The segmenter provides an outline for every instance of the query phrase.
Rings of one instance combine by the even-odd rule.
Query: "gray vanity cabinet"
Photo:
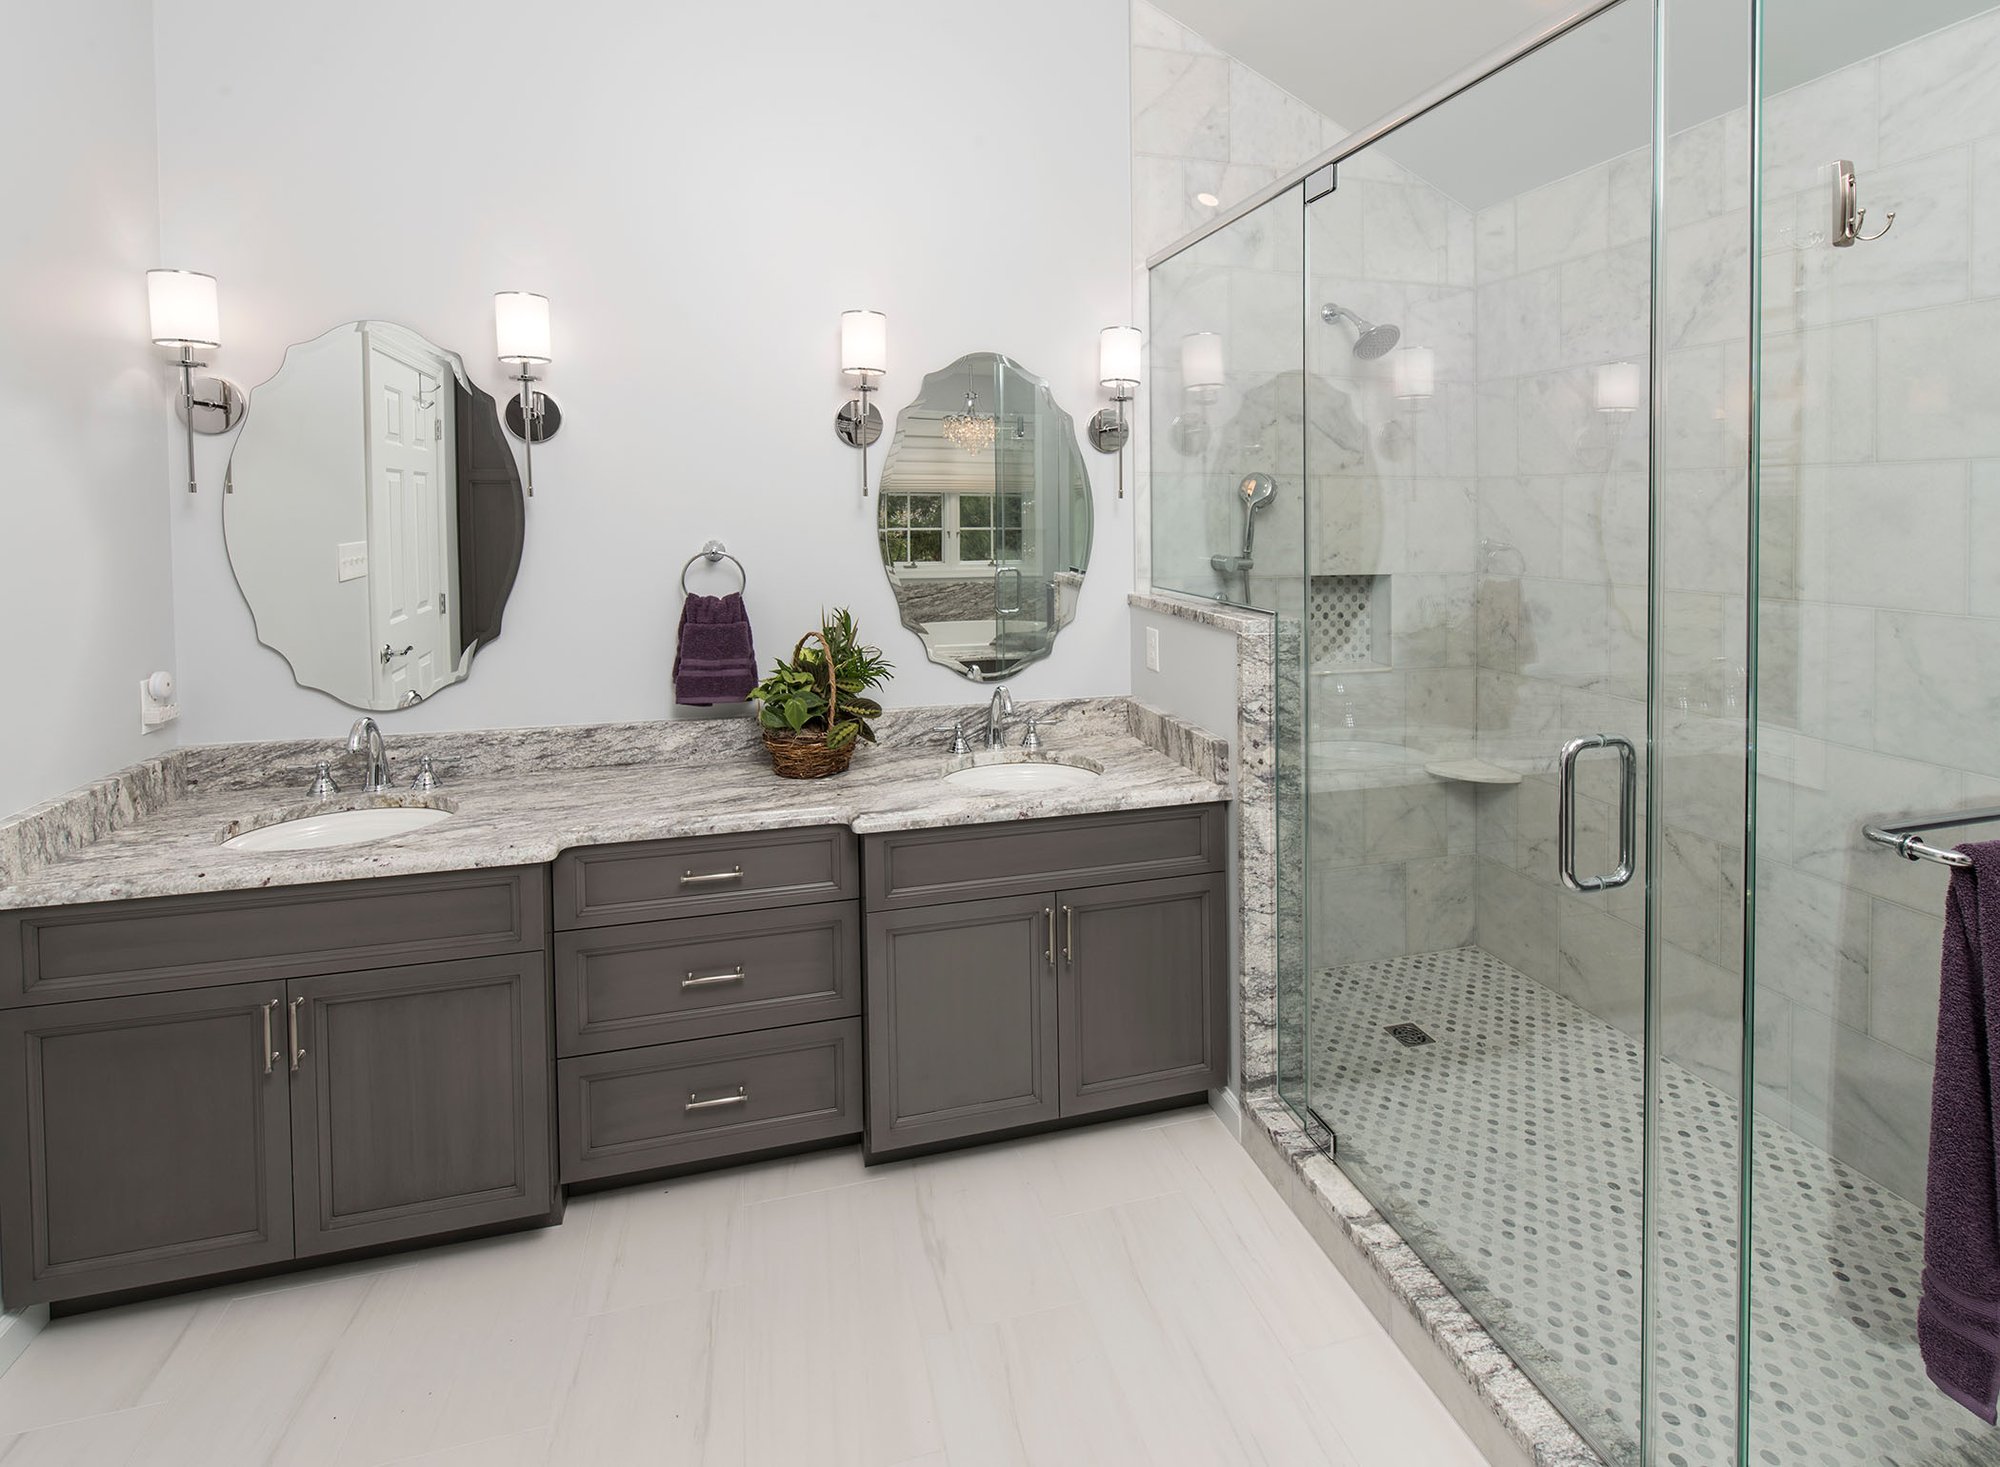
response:
[[[552,1205],[546,959],[538,953],[292,980],[286,1001],[296,1020],[296,1068],[291,1105],[292,1171],[298,1257],[547,1215]]]
[[[200,990],[18,1008],[0,1014],[0,1083],[8,1100],[0,1133],[0,1266],[0,1291],[13,1308],[53,1298],[134,1288],[283,1261],[294,1252],[289,1077],[283,1054],[285,984],[276,981]]]
[[[1207,875],[1069,890],[1058,893],[1060,936],[1060,1087],[1063,1115],[1077,1115],[1175,1097],[1221,1084],[1227,1047],[1226,923],[1224,877]]]
[[[1220,804],[869,836],[863,848],[868,899],[866,970],[869,1096],[866,1138],[871,1160],[1069,1118],[1199,1095],[1226,1081],[1228,1060],[1225,841]]]
[[[958,902],[870,916],[867,937],[867,1012],[869,1043],[869,1142],[871,1154],[887,1154],[1059,1118],[1057,1043],[1058,1008],[1054,940],[1056,913],[1052,897],[1032,894],[988,901]]]

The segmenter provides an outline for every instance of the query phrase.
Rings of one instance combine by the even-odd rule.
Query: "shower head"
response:
[[[1322,320],[1331,325],[1345,319],[1357,333],[1352,353],[1360,360],[1375,360],[1389,352],[1400,339],[1400,327],[1390,324],[1374,325],[1347,308],[1331,302],[1322,309]]]

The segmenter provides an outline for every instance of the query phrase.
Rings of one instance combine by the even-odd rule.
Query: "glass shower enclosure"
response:
[[[1346,1172],[1611,1463],[2000,1463],[2000,1434],[1933,1388],[1915,1351],[1944,866],[1903,860],[1863,832],[2000,805],[2000,560],[2000,366],[2000,10],[1946,0],[1827,16],[1823,0],[1620,0],[1591,7],[1376,128],[1152,264],[1152,577],[1157,588],[1268,611],[1277,621],[1279,1093]],[[1936,827],[1932,844],[2000,831]]]

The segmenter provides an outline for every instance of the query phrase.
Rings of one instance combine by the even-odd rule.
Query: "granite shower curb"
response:
[[[1605,1462],[1345,1174],[1311,1140],[1274,1089],[1251,1092],[1243,1101],[1240,1141],[1324,1251],[1390,1333],[1393,1340],[1476,1445],[1496,1467],[1607,1467]]]

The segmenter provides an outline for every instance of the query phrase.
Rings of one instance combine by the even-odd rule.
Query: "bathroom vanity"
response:
[[[941,796],[936,747],[884,752],[867,774],[814,791],[754,769],[597,768],[456,789],[457,820],[393,841],[294,855],[218,852],[215,815],[257,803],[246,791],[199,794],[0,891],[0,1288],[11,1306],[114,1295],[476,1232],[560,1221],[564,1190],[860,1138],[872,1160],[1201,1095],[1227,1081],[1227,929],[1223,790],[1127,738],[1094,786],[1033,799]],[[526,788],[567,819],[564,831],[540,830]],[[505,784],[515,808],[481,822],[480,806]],[[65,900],[124,886],[166,891],[127,899]],[[705,833],[624,840],[635,824]]]

